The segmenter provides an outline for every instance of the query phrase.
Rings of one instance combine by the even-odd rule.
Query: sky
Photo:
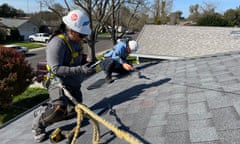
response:
[[[236,7],[240,6],[240,0],[173,0],[173,5],[172,10],[173,12],[178,11],[178,10],[183,12],[182,16],[186,18],[189,14],[189,6],[193,5],[198,4],[202,6],[204,5],[204,2],[211,3],[213,3],[216,7],[217,5],[216,11],[222,14],[228,9],[233,8],[231,9],[236,9]],[[3,5],[1,4],[6,3],[11,6],[17,9],[20,9],[27,13],[32,12],[36,12],[40,11],[40,4],[37,2],[40,0],[0,0],[0,5]],[[63,0],[55,0],[55,1],[64,3],[63,2]],[[42,8],[42,10],[46,10],[46,8]],[[155,0],[149,0],[151,2]]]
[[[192,4],[193,5],[199,4],[200,6],[204,6],[204,3],[210,3],[215,5],[216,7],[215,12],[218,12],[222,14],[227,10],[230,9],[236,9],[236,7],[240,6],[240,0],[173,0],[173,6],[172,11],[176,11],[179,10],[183,12],[183,15],[181,16],[187,17],[189,14],[189,8]]]

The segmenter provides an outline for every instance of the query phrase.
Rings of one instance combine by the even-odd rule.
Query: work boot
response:
[[[46,135],[45,129],[42,125],[40,121],[40,116],[38,115],[34,120],[32,127],[32,131],[34,134],[34,140],[39,143],[45,140],[47,136]]]
[[[109,84],[113,82],[114,80],[113,81],[111,76],[107,76],[106,75],[105,82]]]
[[[34,140],[39,143],[45,140],[47,137],[45,130],[43,130],[41,131],[35,132]]]
[[[42,124],[41,121],[42,114],[45,112],[46,107],[42,107],[42,105],[38,110],[34,112],[34,118],[32,126],[32,132],[35,133],[34,136],[34,140],[39,143],[40,142],[41,142],[46,139],[46,134],[45,129]]]
[[[47,138],[45,130],[45,128],[41,127],[40,121],[38,125],[34,125],[33,123],[32,131],[34,134],[34,140],[39,143],[43,141]],[[37,126],[39,127],[36,127]]]

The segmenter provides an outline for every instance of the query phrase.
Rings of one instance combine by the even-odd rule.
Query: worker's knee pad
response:
[[[51,106],[46,109],[45,113],[43,113],[42,118],[42,120],[45,125],[46,126],[47,126],[53,123],[64,119],[67,114],[67,107],[65,105],[55,104]]]
[[[54,86],[50,86],[48,89],[49,96],[51,101],[56,101],[64,97],[65,97],[63,92],[62,88],[61,88],[58,86],[52,85]]]

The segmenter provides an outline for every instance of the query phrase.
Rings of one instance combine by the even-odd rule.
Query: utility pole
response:
[[[39,11],[40,17],[40,23],[39,23],[41,27],[42,23],[42,9],[43,5],[41,0],[39,1],[40,3],[40,13]],[[40,31],[40,26],[39,29]]]
[[[42,10],[42,6],[43,8],[42,2],[41,0],[40,3],[40,13]]]
[[[29,0],[27,0],[27,13],[29,13]]]
[[[42,19],[42,10],[43,6],[42,1],[40,1],[40,19]]]

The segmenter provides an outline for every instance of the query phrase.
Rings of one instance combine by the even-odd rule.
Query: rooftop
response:
[[[83,82],[82,87],[84,98],[84,103],[93,110],[103,110],[99,115],[116,126],[134,136],[145,144],[228,144],[239,143],[240,139],[240,55],[239,49],[232,50],[230,43],[224,47],[218,47],[223,50],[212,54],[207,49],[196,49],[200,54],[196,56],[177,60],[154,61],[141,63],[135,66],[136,70],[127,76],[114,75],[115,81],[111,84],[106,84],[97,89],[87,90],[88,86],[97,80],[105,77],[103,72],[98,73]],[[18,144],[34,143],[31,127],[33,116],[33,111],[29,111],[9,124],[0,129],[0,138],[3,143],[11,144],[20,143]],[[128,143],[114,136],[107,128],[100,125],[101,135],[100,143],[117,144]],[[91,143],[92,137],[92,127],[86,120],[82,125],[80,136],[77,143],[82,143],[86,144]],[[51,131],[58,127],[62,128],[71,127],[77,122],[75,118],[70,120],[62,121],[54,124],[47,129]],[[143,35],[138,38],[139,43],[145,45],[142,39]],[[157,37],[158,34],[149,36],[149,40],[153,36]],[[47,139],[43,144],[50,143]],[[157,31],[159,27],[153,26]],[[160,41],[154,41],[155,44]],[[211,28],[210,31],[216,28]]]
[[[3,25],[10,27],[16,27],[16,28],[22,25],[23,24],[28,22],[28,20],[19,19],[11,18],[1,18],[0,16],[0,20]]]
[[[145,25],[142,31],[137,40],[138,40],[140,47],[136,54],[133,55],[144,57],[165,59],[177,59],[210,55],[232,51],[239,51],[240,47],[240,28],[212,27],[187,26],[159,25]]]

